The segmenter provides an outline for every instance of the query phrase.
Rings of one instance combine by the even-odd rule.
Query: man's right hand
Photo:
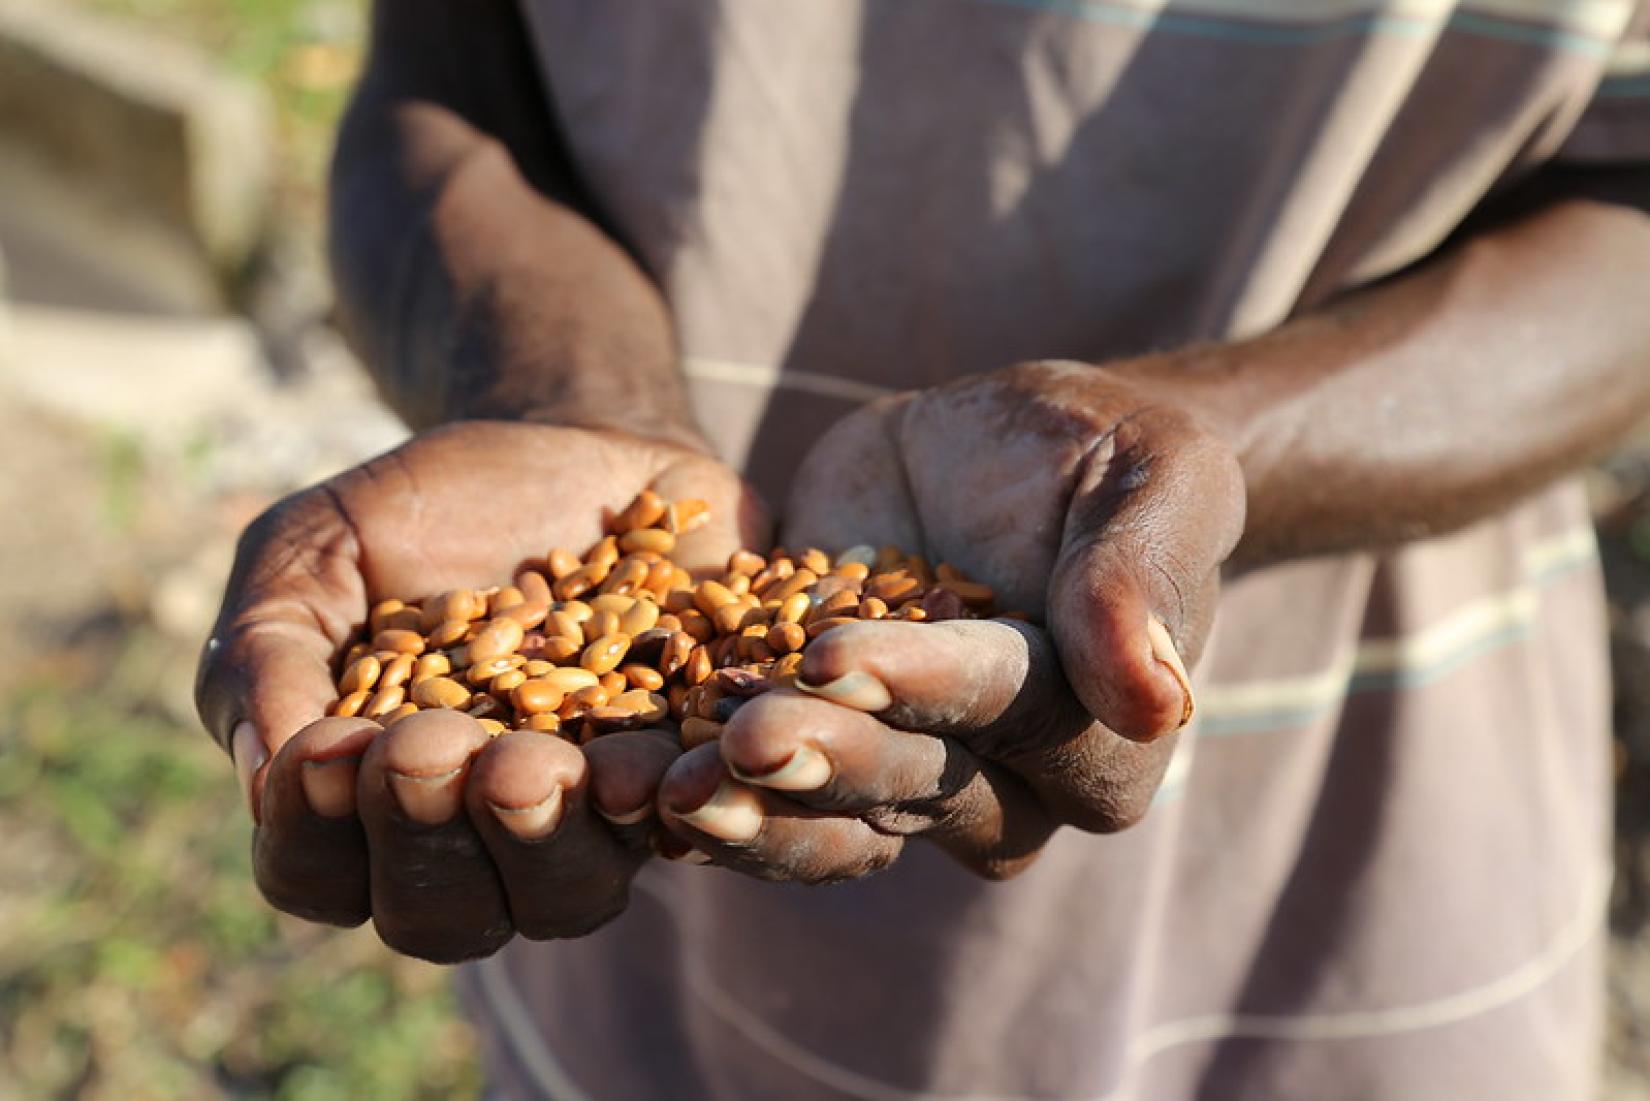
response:
[[[673,739],[654,731],[609,735],[582,750],[555,736],[519,731],[491,740],[475,721],[458,713],[421,713],[384,730],[368,719],[320,718],[335,695],[333,661],[376,601],[500,583],[556,545],[580,551],[599,538],[602,507],[618,510],[646,487],[668,498],[700,497],[711,503],[711,524],[681,540],[676,556],[687,565],[720,566],[735,548],[764,545],[767,522],[754,496],[731,470],[697,452],[608,432],[497,422],[469,422],[426,432],[401,448],[274,505],[244,533],[221,613],[202,660],[196,697],[204,723],[235,760],[255,821],[254,877],[272,905],[311,920],[351,926],[371,918],[385,943],[403,953],[442,963],[491,954],[517,933],[536,939],[584,934],[623,911],[631,876],[645,858],[657,781],[678,753]]]

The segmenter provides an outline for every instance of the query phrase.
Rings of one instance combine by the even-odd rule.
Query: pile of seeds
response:
[[[386,725],[422,709],[449,708],[472,715],[493,735],[513,728],[555,733],[581,743],[601,734],[643,727],[677,728],[687,748],[712,740],[743,699],[794,681],[807,644],[833,628],[858,620],[933,621],[993,614],[994,593],[944,563],[934,567],[893,547],[855,547],[833,557],[818,549],[734,552],[720,576],[696,578],[671,558],[678,536],[702,527],[710,516],[703,500],[668,502],[646,490],[606,525],[609,533],[581,557],[559,547],[503,587],[452,590],[421,602],[388,599],[373,606],[361,637],[343,654],[333,715],[368,717]]]

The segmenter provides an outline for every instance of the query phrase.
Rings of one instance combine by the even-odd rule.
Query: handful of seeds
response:
[[[520,571],[510,584],[482,590],[457,589],[419,602],[388,599],[373,606],[360,638],[343,653],[332,715],[370,717],[386,726],[421,709],[446,708],[470,714],[495,736],[513,728],[558,734],[581,744],[601,734],[646,727],[677,730],[686,749],[714,739],[742,700],[795,680],[805,646],[828,631],[856,620],[934,621],[992,615],[995,593],[943,562],[936,567],[895,547],[853,547],[833,557],[818,549],[734,552],[721,576],[696,578],[671,558],[679,536],[703,526],[710,516],[704,500],[667,501],[646,490],[607,524],[608,533],[581,557],[562,547],[550,550],[542,564]]]

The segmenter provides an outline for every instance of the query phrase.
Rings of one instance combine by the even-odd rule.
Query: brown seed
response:
[[[695,647],[694,638],[683,631],[673,633],[666,641],[657,662],[661,673],[668,678],[686,665]]]
[[[695,715],[682,719],[680,738],[685,749],[692,749],[719,739],[722,725]]]
[[[703,643],[694,647],[683,667],[683,676],[688,684],[695,685],[703,683],[715,669],[710,654]]]
[[[644,490],[614,517],[610,526],[615,532],[627,533],[636,529],[651,528],[664,518],[667,507],[666,501],[651,489]]]
[[[380,630],[407,630],[415,632],[423,632],[424,613],[417,605],[410,605],[402,609],[383,617]]]
[[[796,572],[760,594],[764,600],[778,600],[782,602],[796,594],[801,593],[810,588],[820,579],[814,571],[806,569],[798,569]]]
[[[691,532],[703,526],[709,519],[709,504],[701,499],[685,499],[669,505],[661,523],[662,527],[676,534],[683,534]]]
[[[587,563],[555,582],[552,591],[558,601],[572,601],[584,595],[605,580],[610,570],[610,566],[606,564]]]
[[[709,618],[695,608],[682,612],[679,616],[682,632],[698,642],[708,642],[716,636],[716,628]]]
[[[870,578],[865,587],[865,595],[878,598],[891,607],[920,595],[921,585],[915,578],[901,574],[885,574]]]
[[[812,603],[807,593],[799,592],[790,595],[781,601],[778,610],[775,614],[775,622],[800,623],[811,609]]]
[[[425,651],[425,641],[417,631],[400,628],[390,628],[377,632],[372,643],[376,651],[391,651],[416,655]]]
[[[369,612],[368,619],[368,632],[374,635],[387,628],[385,621],[389,616],[402,610],[407,606],[403,601],[396,599],[388,599],[373,605]]]
[[[738,598],[718,581],[706,580],[699,585],[694,594],[694,604],[703,615],[712,618],[718,609],[732,603]]]
[[[345,695],[374,687],[382,670],[382,663],[374,655],[368,654],[358,659],[348,667],[338,683],[339,692]]]
[[[545,713],[535,713],[525,717],[521,724],[521,729],[550,734],[557,734],[561,732],[561,721],[555,714]]]
[[[527,662],[522,668],[524,673],[531,678],[542,677],[556,667],[550,660],[534,659]]]
[[[615,669],[600,675],[599,684],[608,694],[611,698],[628,690],[629,686],[624,676]]]
[[[500,617],[514,620],[526,630],[537,628],[545,622],[549,612],[549,604],[524,601],[503,610]]]
[[[645,551],[668,556],[676,547],[676,537],[673,533],[657,528],[639,528],[628,531],[619,537],[619,549],[628,554]]]
[[[804,621],[805,624],[821,619],[837,616],[856,616],[859,599],[854,593],[842,591],[828,597],[814,607]]]
[[[639,688],[623,692],[611,698],[609,706],[622,707],[638,714],[645,723],[655,723],[663,720],[667,717],[669,710],[668,700],[658,693]]]
[[[386,663],[375,687],[381,688],[405,685],[411,678],[413,672],[415,658],[410,654],[402,653]]]
[[[778,654],[785,654],[800,650],[806,642],[806,633],[800,625],[793,621],[782,621],[774,624],[768,631],[765,637],[766,644]]]
[[[521,669],[515,668],[500,674],[491,680],[488,686],[489,691],[500,695],[508,693],[526,681],[527,675]]]
[[[770,682],[776,687],[793,685],[798,675],[803,656],[799,651],[783,656],[777,661],[767,675]]]
[[[525,602],[525,595],[517,588],[512,585],[502,587],[489,599],[488,612],[493,617],[497,617],[508,609]]]
[[[466,620],[448,620],[439,624],[431,631],[428,642],[430,646],[438,648],[450,647],[464,641],[472,632],[472,623]]]
[[[470,703],[472,696],[470,690],[456,680],[443,676],[437,676],[415,683],[412,689],[412,701],[422,707],[433,708],[462,709]]]
[[[896,569],[904,567],[906,559],[902,550],[896,546],[884,545],[876,553],[876,557],[872,565],[874,573],[886,573]]]
[[[516,575],[514,581],[515,587],[521,591],[528,603],[549,604],[554,600],[550,584],[545,575],[534,569],[525,569]]]
[[[630,646],[630,640],[628,636],[615,633],[608,633],[597,638],[589,644],[580,656],[579,663],[582,668],[599,675],[612,670],[622,661]]]
[[[666,559],[662,559],[650,566],[649,573],[642,586],[654,595],[656,599],[662,600],[670,590],[676,567],[673,563]]]
[[[614,536],[606,536],[597,543],[585,556],[584,560],[587,566],[596,566],[607,570],[611,569],[621,556]]]
[[[957,579],[958,580],[940,580],[937,587],[951,592],[958,596],[966,605],[976,608],[989,606],[995,600],[995,593],[991,587],[981,583]]]
[[[895,618],[913,621],[924,621],[929,618],[928,614],[919,604],[909,603],[900,608],[894,615]]]
[[[444,652],[428,652],[418,658],[414,665],[411,680],[415,684],[432,677],[447,676],[451,671],[451,661]]]
[[[720,583],[731,593],[736,596],[742,596],[750,592],[751,580],[749,576],[737,573],[731,573],[723,576]]]
[[[581,715],[593,708],[607,705],[609,697],[605,689],[594,685],[579,689],[567,695],[557,712],[564,720]]]
[[[580,621],[563,610],[557,610],[549,613],[544,625],[544,629],[547,635],[583,642],[584,632]]]
[[[363,641],[354,643],[347,649],[340,663],[340,668],[346,669],[359,659],[372,653],[372,648],[370,643]]]
[[[562,548],[554,548],[548,553],[546,563],[548,572],[552,581],[559,581],[575,571],[582,565],[579,558],[569,550]]]
[[[468,658],[472,664],[482,662],[514,652],[520,647],[526,632],[521,624],[510,618],[499,617],[489,621],[467,645]]]
[[[859,615],[861,619],[872,620],[881,619],[887,616],[889,611],[887,604],[880,597],[868,596],[861,601],[859,607]]]
[[[434,622],[438,623],[450,620],[468,621],[480,618],[486,613],[487,604],[474,589],[456,589],[444,593],[431,602],[431,608],[434,612]]]
[[[795,557],[800,567],[807,569],[819,576],[823,576],[831,570],[830,558],[821,550],[817,548],[808,548],[799,555]]]
[[[585,688],[596,687],[599,683],[598,675],[579,667],[556,668],[541,679],[567,696]]]
[[[405,699],[405,689],[399,685],[380,687],[368,702],[361,713],[368,718],[379,719],[401,706]]]
[[[564,700],[566,693],[547,679],[529,679],[513,688],[511,695],[512,702],[518,712],[530,715],[535,715],[555,711]]]
[[[341,717],[353,717],[358,715],[371,697],[372,693],[368,690],[363,689],[349,694],[334,702],[330,709],[330,714]]]
[[[630,687],[650,691],[662,691],[666,678],[659,670],[647,665],[631,663],[620,667],[618,671]]]
[[[619,633],[619,616],[610,611],[598,611],[582,625],[583,634],[587,643],[606,636]]]
[[[833,567],[832,574],[851,581],[864,583],[869,574],[869,567],[863,562],[851,561],[853,562],[840,562]]]
[[[485,686],[496,677],[514,668],[506,655],[470,665],[464,672],[465,679],[472,685],[478,687]]]
[[[634,603],[630,609],[620,615],[618,628],[621,632],[634,636],[639,635],[653,628],[661,615],[658,605],[648,600],[641,600]]]
[[[502,721],[491,717],[478,717],[477,722],[489,736],[496,737],[505,733],[507,729]]]
[[[506,710],[503,704],[491,695],[481,694],[474,697],[470,706],[466,709],[465,713],[477,719],[496,718],[503,716]]]
[[[860,621],[856,618],[841,616],[833,616],[811,622],[806,629],[807,636],[812,639],[832,629]]]
[[[610,612],[616,615],[621,615],[632,607],[636,602],[637,598],[628,594],[610,593],[602,593],[585,601],[593,613]]]
[[[767,561],[760,555],[745,548],[734,552],[730,556],[727,563],[727,571],[731,573],[754,577],[767,568]]]
[[[661,607],[668,613],[679,615],[691,610],[695,610],[695,594],[691,588],[686,589],[672,587],[661,602]]]
[[[547,639],[540,649],[540,653],[542,657],[554,663],[559,664],[569,661],[582,651],[583,645],[582,640],[576,640],[561,636],[554,636]]]
[[[682,627],[682,621],[677,615],[670,613],[661,613],[655,624],[655,629],[660,629],[672,632],[680,631]]]
[[[560,603],[555,609],[570,617],[576,622],[581,624],[594,614],[594,609],[587,603],[581,600],[568,600]]]
[[[592,735],[610,733],[639,728],[645,724],[645,720],[637,713],[629,709],[608,704],[592,708],[583,714],[586,725],[586,732]]]
[[[633,557],[627,557],[616,564],[601,586],[601,592],[605,593],[630,595],[641,589],[650,572],[650,565],[646,562]]]
[[[723,635],[736,633],[747,625],[747,619],[753,615],[760,618],[761,610],[749,608],[739,603],[727,603],[716,609],[711,618],[716,630]]]

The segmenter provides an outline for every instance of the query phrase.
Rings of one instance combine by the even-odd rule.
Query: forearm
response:
[[[1443,532],[1490,514],[1610,448],[1650,409],[1650,218],[1624,206],[1568,201],[1472,239],[1401,278],[1361,292],[1249,342],[1191,349],[1143,361],[1127,370],[1203,415],[1234,445],[1249,485],[1248,526],[1235,558],[1246,562],[1383,545]]]
[[[474,4],[388,3],[379,6],[372,62],[341,131],[333,176],[331,251],[343,324],[391,405],[415,428],[457,419],[504,418],[615,428],[702,447],[688,410],[669,314],[654,284],[590,214],[543,98],[513,5],[502,0]]]

